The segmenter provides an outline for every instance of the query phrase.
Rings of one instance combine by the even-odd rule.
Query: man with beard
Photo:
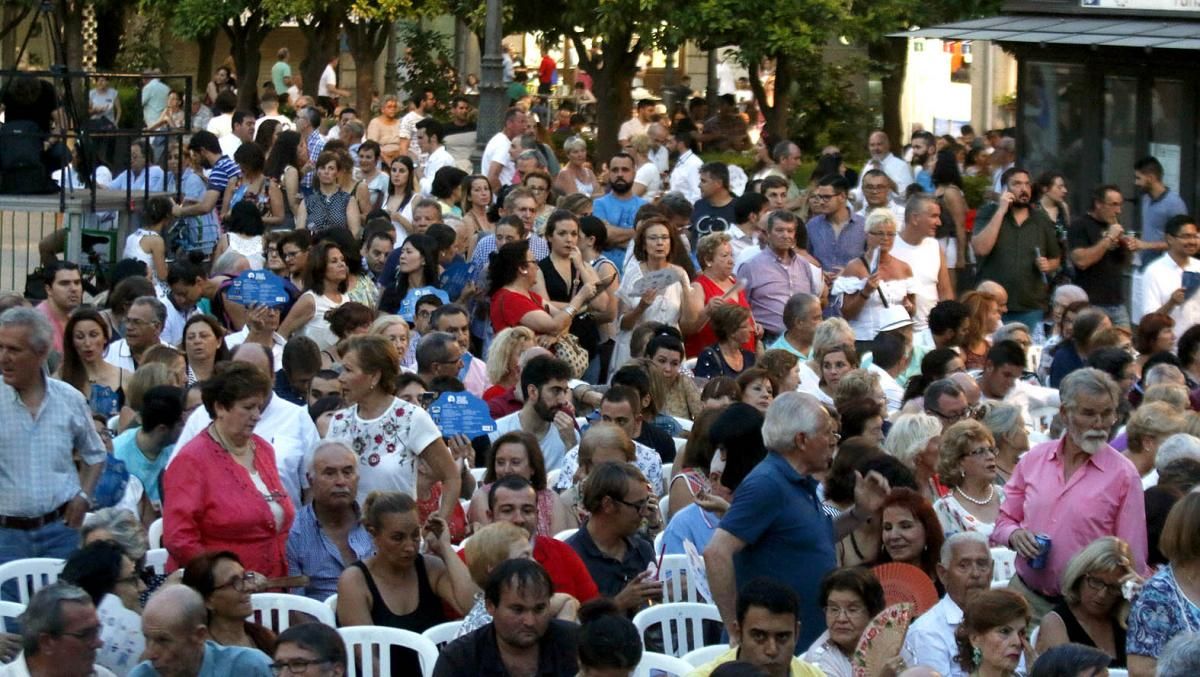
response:
[[[1146,268],[1143,278],[1144,309],[1169,314],[1175,322],[1174,330],[1177,336],[1181,336],[1200,321],[1200,300],[1195,297],[1188,298],[1182,279],[1184,275],[1200,273],[1200,262],[1195,258],[1200,240],[1195,219],[1186,215],[1177,215],[1167,221],[1164,227],[1165,238],[1168,245],[1167,255],[1158,258]]]
[[[206,190],[198,202],[186,205],[176,203],[172,211],[174,217],[179,218],[190,216],[199,216],[212,213],[221,201],[228,183],[234,178],[242,176],[240,168],[232,159],[222,153],[221,145],[216,135],[207,131],[199,131],[192,136],[188,144],[188,151],[200,161],[201,167],[212,170],[208,178]]]
[[[850,261],[864,255],[866,248],[866,236],[865,219],[851,211],[848,205],[849,186],[846,179],[835,173],[820,179],[812,199],[815,203],[814,211],[819,212],[806,223],[809,251],[820,262],[828,283],[847,266]]]
[[[922,615],[909,627],[901,652],[906,665],[931,667],[944,677],[966,677],[966,673],[955,659],[959,649],[954,633],[963,620],[963,610],[972,597],[990,587],[993,564],[985,537],[975,532],[959,532],[946,539],[941,549],[936,570],[947,594],[935,605]]]
[[[691,226],[693,240],[698,240],[708,234],[727,231],[737,222],[733,198],[729,186],[729,169],[725,164],[718,162],[710,162],[703,165],[700,172],[700,185],[701,199],[694,204]]]
[[[873,171],[878,171],[886,175],[894,185],[893,189],[896,194],[901,196],[905,195],[908,185],[912,183],[913,179],[912,169],[900,158],[891,153],[890,140],[885,132],[878,130],[870,134],[868,140],[868,149],[870,158],[864,166],[861,174],[862,178],[858,187],[860,192],[864,191],[867,174]],[[884,194],[885,199],[891,196]]]
[[[54,329],[54,350],[61,355],[63,351],[64,331],[70,315],[82,302],[82,280],[79,265],[69,261],[56,261],[45,269],[44,276],[46,299],[37,305],[36,309],[50,322]]]
[[[1003,322],[1021,322],[1031,329],[1042,321],[1049,294],[1048,274],[1057,269],[1060,262],[1060,250],[1054,225],[1044,211],[1031,207],[1032,186],[1029,173],[1023,169],[1013,168],[1004,177],[1005,190],[996,203],[986,205],[979,210],[971,243],[979,262],[979,279],[995,281],[1009,292],[1009,312],[1004,315]]]
[[[521,410],[496,420],[496,430],[488,435],[492,441],[507,432],[522,430],[533,435],[538,439],[544,457],[546,472],[561,468],[567,449],[574,447],[578,441],[574,418],[570,410],[570,391],[568,383],[571,377],[570,367],[564,361],[548,356],[538,356],[527,362],[521,374],[521,387],[525,402]]]
[[[914,181],[927,193],[935,193],[935,188],[932,178],[932,168],[936,158],[936,139],[932,133],[923,130],[914,133],[911,140],[911,161],[913,169]]]
[[[593,202],[593,215],[605,222],[607,229],[607,240],[608,248],[602,253],[614,263],[618,270],[623,270],[626,245],[633,239],[635,232],[635,216],[646,201],[632,193],[633,183],[636,172],[636,162],[633,157],[623,152],[618,152],[609,160],[609,192]]]
[[[328,441],[321,444],[313,451],[307,470],[312,496],[312,502],[298,511],[287,540],[288,576],[306,575],[310,582],[306,585],[291,592],[322,601],[337,592],[337,580],[347,566],[372,554],[374,547],[369,534],[361,523],[356,499],[358,486],[357,455],[342,442]]]
[[[552,618],[549,601],[554,589],[546,571],[539,563],[523,558],[505,560],[490,574],[484,588],[485,605],[492,622],[452,642],[442,649],[433,671],[434,677],[474,677],[481,674],[500,675],[548,674],[553,675],[575,674],[578,669],[577,645],[578,627],[575,623]]]
[[[1075,554],[1102,536],[1116,536],[1129,544],[1134,560],[1133,564],[1139,575],[1146,576],[1147,537],[1142,483],[1136,468],[1106,442],[1114,422],[1120,397],[1117,384],[1105,373],[1093,368],[1083,368],[1070,373],[1060,384],[1061,403],[1060,412],[1066,424],[1065,437],[1037,445],[1020,458],[1005,489],[1006,494],[990,538],[992,546],[1009,547],[1017,552],[1016,574],[1008,586],[1026,597],[1038,618],[1044,616],[1060,599],[1062,574]],[[1034,569],[1030,560],[1044,555],[1044,565]],[[1049,537],[1048,551],[1044,551],[1037,536]]]

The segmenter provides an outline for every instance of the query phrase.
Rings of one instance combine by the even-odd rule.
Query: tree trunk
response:
[[[197,94],[203,99],[206,86],[213,73],[213,61],[217,35],[215,30],[196,39],[198,54],[198,60],[196,70],[195,79],[192,84],[192,93]]]
[[[868,44],[868,57],[882,69],[881,77],[883,130],[892,141],[893,148],[903,147],[905,137],[903,133],[901,117],[901,102],[906,71],[907,49],[907,40],[903,38],[893,38]]]
[[[313,14],[309,23],[300,24],[306,43],[306,57],[301,63],[303,81],[302,92],[316,98],[320,78],[326,66],[338,52],[338,35],[341,25],[341,17],[346,14],[340,8],[329,6],[324,11]]]
[[[769,132],[781,140],[788,137],[788,125],[791,113],[791,103],[793,75],[791,61],[788,57],[781,55],[775,58],[776,65],[773,92],[773,105],[768,107],[764,104],[767,99],[760,73],[758,63],[751,63],[748,68],[751,88],[764,118],[764,132]]]
[[[356,69],[355,88],[356,101],[355,106],[361,119],[365,120],[369,119],[372,94],[375,84],[374,78],[375,62],[378,56],[387,45],[389,23],[379,22],[352,23],[347,22],[345,26],[351,54],[354,60]]]
[[[239,75],[241,85],[238,89],[238,109],[253,111],[257,104],[257,85],[261,60],[261,46],[271,29],[266,23],[260,9],[245,15],[244,23],[240,16],[223,27],[230,42],[236,70]]]
[[[588,55],[580,34],[571,34],[580,65],[593,79],[594,94],[597,99],[597,130],[595,151],[597,167],[618,151],[618,133],[621,124],[630,117],[632,109],[631,84],[642,49],[640,40],[631,46],[633,35],[628,33],[603,36],[602,64],[598,68]]]

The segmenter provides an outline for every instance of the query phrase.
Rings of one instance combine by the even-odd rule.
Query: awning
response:
[[[1115,47],[1200,50],[1200,21],[1182,21],[1128,20],[1116,18],[1083,18],[1076,16],[1024,16],[1016,15],[976,19],[892,34],[891,37],[930,38],[949,40],[985,40],[999,42],[1056,45],[1089,45]]]

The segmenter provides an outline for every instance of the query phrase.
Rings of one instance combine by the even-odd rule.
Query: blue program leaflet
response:
[[[247,270],[234,279],[226,294],[227,299],[247,307],[259,305],[273,307],[287,304],[289,299],[284,280],[270,271],[264,270]]]
[[[463,433],[470,439],[496,431],[496,425],[490,414],[487,404],[481,399],[467,392],[444,392],[428,407],[428,412],[438,426],[444,438]]]
[[[1182,285],[1185,291],[1185,298],[1190,300],[1200,288],[1200,273],[1185,270],[1182,274]]]

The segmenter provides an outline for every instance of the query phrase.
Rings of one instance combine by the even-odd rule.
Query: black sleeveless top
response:
[[[419,634],[433,626],[446,621],[441,599],[430,586],[423,556],[418,555],[415,561],[418,583],[418,607],[407,615],[398,615],[392,612],[384,600],[366,564],[360,560],[350,565],[360,568],[372,597],[371,616],[373,625],[397,628],[414,632]],[[393,646],[391,653],[391,667],[393,675],[421,675],[422,671],[418,655],[414,651]]]
[[[1054,607],[1053,611],[1057,613],[1063,621],[1070,642],[1096,648],[1095,642],[1075,617],[1067,604],[1063,603]],[[1115,619],[1110,621],[1112,628],[1117,655],[1108,667],[1126,668],[1126,632]]]
[[[549,300],[557,302],[569,302],[582,283],[572,262],[571,264],[571,275],[572,279],[569,283],[562,278],[548,255],[538,263],[543,275]],[[572,321],[570,331],[578,340],[581,347],[587,351],[590,357],[595,357],[600,341],[599,328],[594,318],[587,313],[575,315]]]

